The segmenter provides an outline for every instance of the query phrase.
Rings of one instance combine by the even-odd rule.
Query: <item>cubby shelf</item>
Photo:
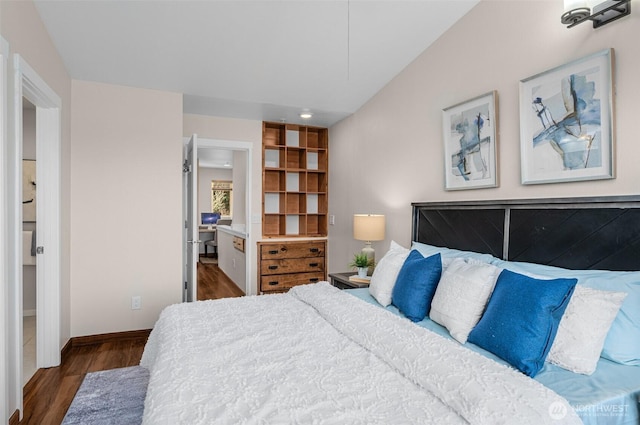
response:
[[[269,122],[263,122],[263,237],[327,237],[328,185],[327,181],[328,161],[328,129],[324,128]]]

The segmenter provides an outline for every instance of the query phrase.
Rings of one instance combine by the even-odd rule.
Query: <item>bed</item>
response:
[[[283,423],[388,424],[392,423],[449,424],[637,424],[640,389],[640,366],[599,359],[592,375],[571,372],[546,362],[532,379],[491,352],[469,342],[463,344],[453,339],[449,330],[426,317],[413,323],[394,304],[383,308],[368,289],[340,291],[324,282],[296,287],[288,293],[174,305],[164,310],[151,334],[140,363],[151,371],[142,424]],[[414,203],[411,256],[417,251],[423,260],[438,256],[442,264],[469,262],[485,261],[503,269],[507,267],[529,279],[565,279],[574,276],[578,286],[595,282],[612,291],[624,286],[630,294],[622,302],[623,319],[634,325],[634,312],[627,317],[628,303],[640,299],[639,259],[640,255],[640,197],[610,197],[602,198],[450,203]]]

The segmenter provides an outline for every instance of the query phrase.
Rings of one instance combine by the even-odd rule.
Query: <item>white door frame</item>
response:
[[[251,202],[252,196],[252,167],[253,161],[252,157],[254,144],[252,142],[223,140],[219,139],[209,139],[198,137],[198,148],[215,148],[247,152],[246,177],[245,199],[246,205],[245,230],[246,234],[245,253],[245,286],[247,295],[251,295],[251,280],[252,270],[251,263],[253,245],[250,241],[250,231],[252,224],[251,218],[252,206]],[[188,142],[189,138],[184,138],[183,143]]]
[[[22,144],[23,140],[22,127],[23,123],[22,110],[23,97],[36,106],[36,172],[38,188],[36,210],[37,229],[36,242],[38,247],[43,247],[44,252],[36,256],[37,266],[36,277],[37,305],[37,368],[58,366],[60,362],[61,317],[60,313],[61,295],[61,193],[61,99],[19,54],[13,54],[14,74],[14,135],[9,168],[10,180],[14,182],[10,205],[9,218],[10,245],[15,253],[10,259],[9,270],[12,298],[9,302],[14,305],[12,321],[17,332],[17,343],[10,355],[15,356],[18,364],[15,373],[19,403],[22,413],[22,320],[23,306],[22,301]]]
[[[0,420],[7,420],[9,402],[8,398],[9,392],[9,368],[8,349],[9,334],[8,330],[9,308],[8,275],[7,266],[8,238],[6,233],[7,201],[7,186],[5,164],[5,160],[0,160],[0,279],[0,410],[2,414]],[[7,158],[7,67],[9,51],[9,46],[5,39],[0,36],[0,158]]]

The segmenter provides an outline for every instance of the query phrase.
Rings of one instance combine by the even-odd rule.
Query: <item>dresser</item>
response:
[[[300,241],[268,241],[258,242],[258,256],[259,292],[264,293],[285,292],[291,288],[298,285],[313,283],[326,280],[326,240],[304,240]]]

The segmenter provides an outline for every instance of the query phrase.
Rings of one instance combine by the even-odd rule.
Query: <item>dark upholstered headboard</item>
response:
[[[429,202],[413,203],[412,240],[432,245],[490,254],[498,258],[549,265],[571,269],[595,269],[625,271],[640,271],[640,196],[617,197],[541,199],[491,201],[443,202]]]

